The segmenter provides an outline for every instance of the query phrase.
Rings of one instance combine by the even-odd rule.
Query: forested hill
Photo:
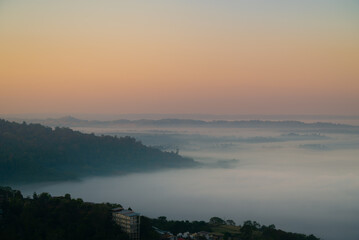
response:
[[[0,187],[0,240],[9,240],[25,239],[62,240],[62,239],[71,240],[83,239],[90,240],[117,239],[126,240],[130,238],[112,221],[111,208],[122,206],[118,204],[85,202],[81,199],[77,199],[71,198],[70,194],[54,197],[47,193],[38,194],[34,193],[32,198],[22,196],[21,192],[7,187]],[[236,226],[234,220],[229,220],[225,221],[218,217],[212,217],[209,222],[201,221],[176,221],[172,220],[168,221],[166,217],[162,216],[155,220],[141,215],[141,220],[140,235],[142,240],[151,240],[164,239],[155,231],[153,227],[172,232],[174,234],[187,232],[194,233],[205,231],[216,236],[217,239],[252,240],[320,240],[316,236],[286,232],[280,229],[276,229],[274,225],[265,226],[253,221],[246,221],[240,226]],[[197,236],[196,240],[207,239],[202,236]]]
[[[157,170],[167,168],[174,168],[195,167],[200,165],[192,159],[182,157],[174,152],[163,152],[157,149],[145,146],[134,138],[128,137],[119,138],[110,136],[96,136],[93,134],[86,134],[66,128],[61,128],[57,127],[54,129],[37,124],[16,123],[0,119],[0,182],[4,183],[21,182],[50,181],[76,179],[86,176],[112,174],[121,174]]]

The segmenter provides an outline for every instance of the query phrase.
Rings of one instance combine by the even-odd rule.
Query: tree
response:
[[[230,219],[228,220],[226,220],[227,225],[234,226],[236,225],[234,221]]]
[[[226,225],[226,221],[225,221],[222,219],[218,217],[212,217],[209,222],[210,224],[217,225]]]
[[[161,217],[158,217],[158,220],[161,222],[166,222],[167,221],[167,217],[163,216],[159,216]]]

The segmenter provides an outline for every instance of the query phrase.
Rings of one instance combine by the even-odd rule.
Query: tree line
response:
[[[194,167],[200,165],[192,159],[182,157],[174,152],[164,152],[157,149],[145,146],[134,138],[130,137],[97,136],[93,134],[86,134],[66,128],[57,127],[53,129],[39,124],[16,123],[0,119],[0,183],[50,181],[69,180],[91,175],[124,174],[131,172],[139,172],[170,168]]]
[[[47,193],[38,194],[34,193],[32,197],[23,197],[20,191],[14,190],[8,187],[0,187],[0,209],[3,215],[0,219],[0,240],[15,240],[19,239],[32,240],[59,240],[86,239],[90,240],[111,239],[120,239],[125,240],[129,238],[112,220],[111,209],[122,206],[120,204],[102,203],[94,203],[84,202],[81,198],[73,199],[70,194],[54,197]],[[168,220],[163,216],[156,218],[149,218],[141,215],[141,240],[151,240],[160,239],[160,236],[154,231],[153,226],[163,230],[169,231],[174,234],[187,232],[194,233],[202,231],[213,232],[219,227],[228,225],[240,229],[237,233],[223,231],[224,239],[258,240],[320,240],[314,236],[288,232],[278,229],[273,225],[265,226],[253,221],[245,221],[242,225],[236,226],[233,220],[224,220],[218,217],[212,217],[208,222],[204,221],[184,221]]]

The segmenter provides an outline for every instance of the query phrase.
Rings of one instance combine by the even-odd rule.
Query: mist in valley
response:
[[[151,217],[166,216],[170,219],[207,220],[211,217],[216,216],[226,219],[233,219],[238,225],[248,219],[257,221],[264,225],[274,224],[279,228],[289,231],[313,234],[323,239],[357,239],[359,235],[356,223],[359,219],[359,164],[358,160],[359,150],[359,134],[326,133],[304,129],[286,129],[230,128],[160,127],[76,127],[75,130],[101,135],[132,136],[148,145],[167,151],[178,151],[181,155],[190,157],[205,164],[203,168],[174,170],[118,176],[89,178],[81,180],[83,181],[15,186],[25,194],[30,196],[35,192],[48,192],[55,196],[69,193],[74,197],[82,198],[86,201],[103,202],[115,202],[134,209],[144,215]]]

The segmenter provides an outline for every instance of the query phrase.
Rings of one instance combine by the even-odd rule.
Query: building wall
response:
[[[120,226],[122,230],[128,234],[130,238],[131,239],[135,240],[140,239],[140,216],[136,215],[137,216],[129,216],[122,214],[120,213],[122,212],[114,212],[113,215],[113,220]]]

